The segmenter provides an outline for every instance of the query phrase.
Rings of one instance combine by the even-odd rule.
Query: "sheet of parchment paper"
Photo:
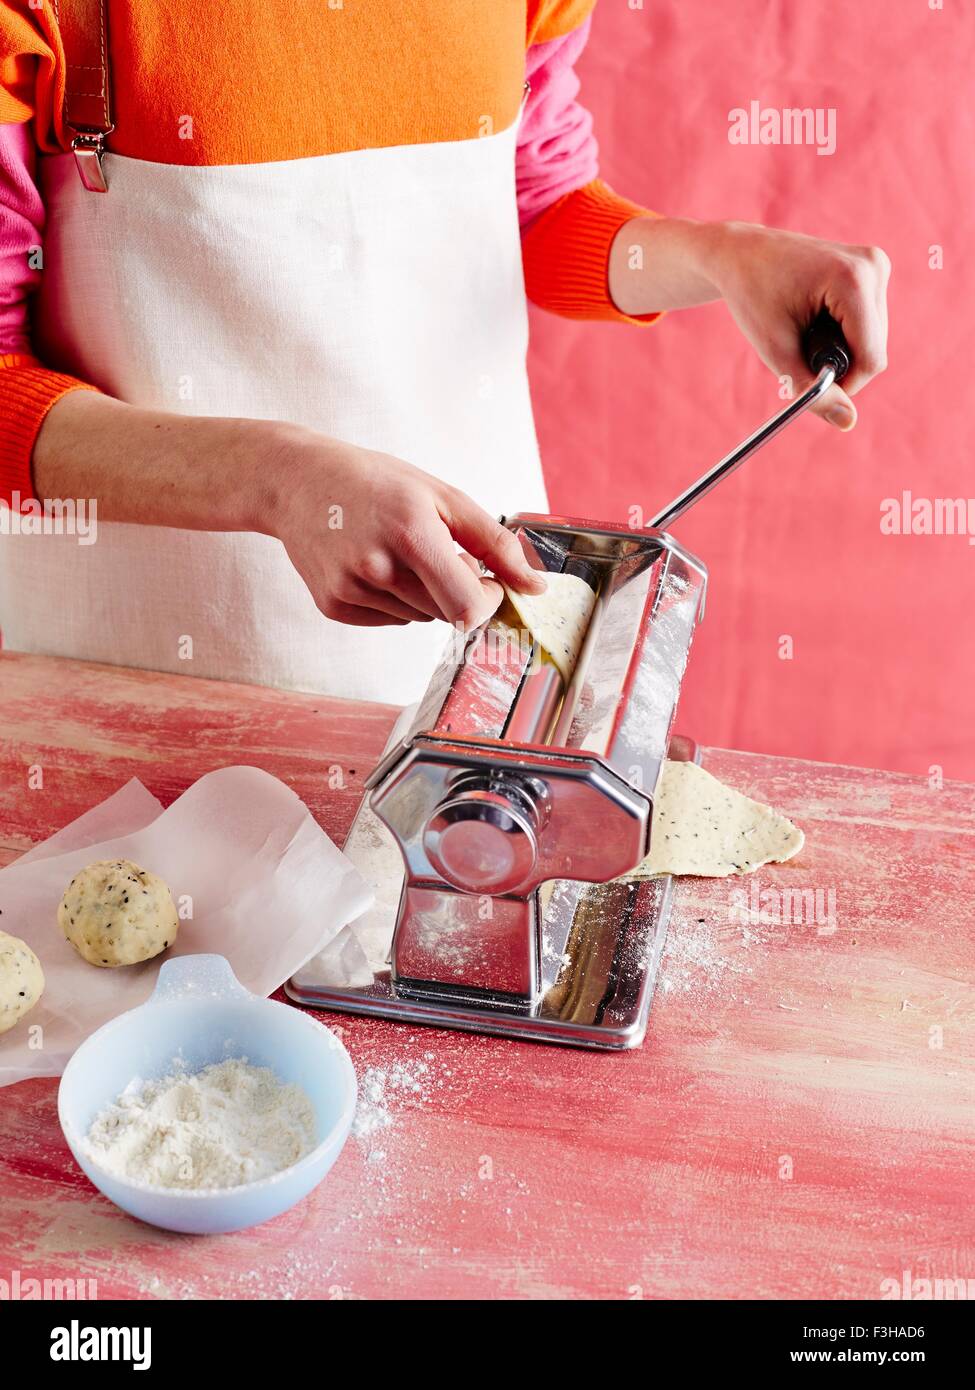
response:
[[[59,1075],[73,1051],[91,1032],[113,1017],[144,1002],[152,992],[160,964],[174,955],[215,952],[226,956],[241,983],[267,997],[371,904],[371,894],[360,874],[319,827],[297,795],[273,776],[254,767],[236,766],[206,774],[165,810],[136,779],[51,838],[0,872],[0,929],[25,940],[39,957],[47,980],[41,1001],[15,1028],[0,1036],[0,1086],[31,1076]],[[72,877],[93,860],[127,858],[161,876],[168,883],[180,914],[180,931],[174,946],[151,961],[132,967],[102,970],[83,961],[63,937],[56,921],[57,904]]]
[[[360,807],[359,867],[371,892],[369,910],[342,928],[308,964],[304,976],[306,981],[336,988],[364,988],[372,984],[375,974],[381,971],[388,955],[404,871],[401,853],[391,834],[368,808]],[[382,757],[410,730],[420,706],[420,701],[401,709],[384,746]]]

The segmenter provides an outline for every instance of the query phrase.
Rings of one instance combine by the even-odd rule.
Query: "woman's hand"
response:
[[[466,628],[483,622],[501,602],[501,584],[479,572],[478,559],[513,588],[532,593],[544,592],[544,581],[530,568],[514,535],[462,493],[399,459],[346,444],[300,427],[275,421],[177,415],[134,407],[91,390],[69,392],[51,407],[34,446],[33,481],[39,498],[77,497],[95,500],[99,519],[197,530],[258,532],[279,538],[323,614],[338,621],[365,626],[442,618]]]
[[[810,408],[841,429],[853,428],[857,414],[850,398],[886,367],[887,321],[886,294],[891,262],[883,251],[873,246],[850,246],[752,224],[736,222],[698,223],[683,219],[636,218],[624,225],[615,238],[610,257],[610,288],[615,303],[624,312],[637,314],[724,299],[736,323],[761,358],[777,376],[790,378],[796,395],[813,380],[801,350],[802,333],[824,307],[840,325],[852,353],[853,365],[842,386],[834,386]],[[641,248],[642,256],[632,256],[634,244]]]
[[[813,379],[801,350],[801,335],[824,306],[841,327],[852,354],[852,366],[841,387],[833,386],[810,409],[841,429],[853,428],[857,414],[850,398],[887,367],[887,286],[891,267],[887,255],[877,246],[850,246],[750,224],[723,223],[713,242],[712,267],[715,283],[739,328],[763,361],[776,375],[791,377],[794,395],[802,391]]]
[[[442,619],[466,630],[488,619],[503,595],[499,582],[481,574],[477,561],[481,561],[500,579],[523,592],[544,592],[544,581],[530,568],[516,537],[460,491],[397,458],[327,439],[307,430],[285,428],[277,461],[286,484],[272,510],[271,525],[325,617],[352,625],[373,626]]]

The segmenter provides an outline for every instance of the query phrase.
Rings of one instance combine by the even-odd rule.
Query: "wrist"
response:
[[[301,435],[307,432],[285,422],[242,418],[222,418],[205,421],[197,418],[192,424],[205,426],[209,437],[200,441],[208,454],[220,458],[223,499],[218,505],[220,516],[214,529],[248,531],[280,538],[285,514],[298,482]]]
[[[716,276],[725,236],[723,223],[699,222],[693,219],[672,217],[638,217],[626,222],[618,231],[611,248],[609,270],[611,295],[616,306],[624,313],[637,315],[699,305],[722,297]]]
[[[262,422],[268,427],[258,452],[259,466],[252,498],[255,516],[249,528],[284,541],[308,521],[309,512],[326,505],[331,489],[329,484],[344,471],[355,447],[304,427],[284,422]]]
[[[735,271],[741,267],[743,257],[747,255],[757,233],[763,232],[764,228],[743,221],[728,219],[697,224],[697,233],[693,240],[693,254],[699,267],[700,273],[708,279],[718,298],[726,298],[728,287],[732,283]]]

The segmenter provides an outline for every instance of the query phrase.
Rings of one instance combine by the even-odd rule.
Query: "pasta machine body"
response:
[[[507,606],[487,624],[449,648],[408,730],[388,751],[368,781],[371,807],[401,847],[405,875],[391,950],[391,984],[398,995],[520,1011],[532,1006],[542,991],[542,926],[545,886],[560,881],[603,885],[633,870],[649,851],[654,794],[667,752],[680,685],[696,621],[703,610],[706,568],[667,534],[524,514],[509,521],[534,569],[573,574],[591,589],[591,617],[568,680]]]

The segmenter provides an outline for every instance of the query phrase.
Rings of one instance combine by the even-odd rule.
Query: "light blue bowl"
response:
[[[335,1034],[308,1015],[286,1005],[258,998],[239,983],[224,956],[200,954],[174,958],[162,964],[153,996],[143,1005],[116,1018],[93,1033],[72,1055],[60,1083],[58,1105],[60,1124],[76,1161],[99,1190],[123,1210],[151,1224],[180,1232],[208,1234],[237,1230],[263,1222],[292,1207],[321,1181],[336,1160],[348,1136],[356,1104],[356,1077],[349,1055]],[[81,1141],[97,1113],[116,1099],[135,1076],[148,1081],[168,1074],[179,1057],[190,1072],[235,1056],[247,1058],[252,1065],[269,1067],[284,1081],[298,1084],[312,1101],[317,1123],[317,1146],[299,1162],[269,1178],[234,1188],[214,1190],[175,1190],[141,1184],[108,1173],[82,1149]]]

